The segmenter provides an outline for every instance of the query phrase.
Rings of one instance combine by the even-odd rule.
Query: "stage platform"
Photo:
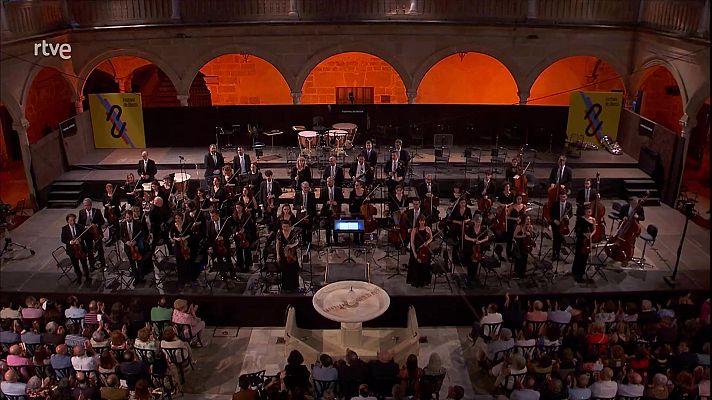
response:
[[[406,284],[403,264],[407,263],[407,256],[401,255],[399,260],[383,257],[388,247],[385,232],[381,232],[379,239],[368,246],[366,253],[354,255],[353,268],[361,270],[370,263],[370,281],[384,288],[392,297],[392,308],[381,317],[371,322],[369,326],[390,326],[402,322],[408,305],[415,304],[422,326],[468,326],[473,320],[473,312],[486,302],[507,292],[529,298],[546,295],[551,297],[593,294],[602,298],[639,299],[659,291],[688,291],[703,292],[709,290],[710,232],[694,224],[689,224],[677,275],[678,285],[671,289],[663,280],[664,276],[670,275],[675,264],[676,253],[686,218],[679,212],[664,205],[646,208],[646,220],[642,225],[655,224],[660,229],[657,241],[646,249],[645,258],[650,265],[643,269],[632,265],[626,268],[614,262],[608,262],[604,271],[606,278],[595,276],[592,283],[578,285],[569,274],[573,255],[558,265],[558,275],[550,282],[533,271],[531,256],[528,274],[533,278],[517,281],[509,278],[511,264],[505,261],[499,271],[502,276],[501,283],[490,277],[485,288],[482,284],[466,289],[461,284],[464,271],[458,264],[449,276],[452,287],[451,291],[444,277],[438,277],[435,287],[414,288]],[[37,253],[33,256],[23,249],[12,252],[13,260],[6,260],[0,268],[0,289],[4,294],[21,297],[27,294],[60,296],[76,293],[85,301],[100,293],[108,299],[119,298],[126,302],[135,297],[150,305],[161,294],[192,298],[201,303],[201,312],[211,324],[242,326],[281,326],[284,321],[284,311],[289,304],[300,307],[300,325],[307,327],[333,328],[334,324],[320,317],[311,307],[311,289],[321,286],[327,265],[342,264],[349,254],[345,247],[329,249],[321,246],[325,236],[315,234],[311,262],[302,264],[301,281],[302,291],[293,293],[265,290],[256,264],[252,273],[241,275],[242,281],[228,287],[218,280],[212,288],[200,287],[179,291],[176,287],[175,277],[170,277],[158,287],[147,285],[121,291],[105,288],[99,271],[93,272],[94,280],[91,285],[79,287],[60,275],[50,253],[60,245],[59,234],[68,210],[42,209],[11,233],[12,241],[31,246]],[[543,239],[542,255],[551,247],[551,240]],[[643,241],[638,239],[635,257],[641,254]],[[400,263],[402,275],[391,277]],[[236,313],[225,313],[225,307],[235,308]],[[107,246],[106,253],[110,253],[116,248]],[[111,279],[111,271],[107,271],[105,278]],[[610,200],[603,203],[610,209]],[[345,234],[341,241],[348,241]]]

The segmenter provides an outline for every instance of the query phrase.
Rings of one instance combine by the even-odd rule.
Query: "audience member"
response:
[[[310,372],[303,363],[304,359],[301,353],[297,350],[292,350],[287,359],[287,363],[282,373],[284,384],[287,390],[292,390],[296,388],[299,388],[305,391],[309,389],[309,382]]]
[[[327,354],[321,354],[318,361],[314,365],[312,369],[312,376],[314,380],[325,381],[334,381],[338,379],[338,370],[334,367],[332,358]]]
[[[0,384],[0,390],[3,394],[17,396],[21,396],[26,394],[26,384],[18,381],[19,378],[17,374],[14,370],[11,369],[4,373],[4,380]]]
[[[358,396],[353,397],[352,400],[377,400],[376,397],[370,395],[370,392],[368,384],[360,384],[358,388]]]
[[[599,380],[592,384],[591,389],[592,397],[601,398],[612,398],[616,396],[618,390],[618,386],[616,382],[612,380],[613,376],[613,372],[610,368],[606,367],[599,373]]]
[[[194,336],[194,341],[190,345],[201,347],[206,346],[208,343],[203,339],[202,334],[206,323],[196,316],[198,306],[196,303],[189,306],[187,301],[182,299],[177,299],[174,303],[174,307],[172,317],[172,322],[180,324],[189,325],[193,336]],[[187,339],[188,332],[186,328],[185,334]]]
[[[116,374],[110,374],[106,379],[106,386],[103,386],[100,391],[101,399],[104,400],[125,400],[129,399],[129,390],[125,388],[121,388],[119,379]]]
[[[246,375],[241,375],[238,379],[239,392],[233,394],[232,399],[235,400],[258,400],[259,394],[257,390],[251,388],[249,379]]]

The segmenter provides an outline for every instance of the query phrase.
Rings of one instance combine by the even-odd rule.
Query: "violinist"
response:
[[[485,250],[482,246],[490,240],[490,233],[483,223],[481,215],[475,215],[470,223],[466,223],[464,228],[463,257],[462,263],[467,266],[467,280],[466,285],[471,283],[477,280],[479,265]]]
[[[234,188],[237,181],[237,176],[233,172],[233,170],[230,164],[222,166],[222,182],[224,182],[226,187],[233,188],[233,192],[229,194],[234,194]]]
[[[356,181],[354,184],[354,187],[349,196],[349,211],[352,217],[355,217],[361,214],[361,206],[362,206],[367,194],[364,187],[360,181]],[[354,232],[354,241],[359,245],[363,243],[363,233]],[[362,214],[360,218],[365,218]]]
[[[563,239],[562,229],[565,233],[568,229],[569,219],[573,216],[572,205],[567,201],[568,197],[565,191],[561,190],[559,194],[559,199],[552,204],[551,211],[551,226],[553,242],[552,249],[552,259],[555,261],[559,260],[562,241]]]
[[[392,149],[390,160],[384,164],[384,168],[383,172],[387,177],[387,181],[386,183],[389,189],[389,193],[393,193],[395,186],[402,183],[405,177],[406,167],[402,160],[398,159],[398,151]]]
[[[214,144],[210,144],[209,148],[209,152],[204,157],[204,162],[205,170],[204,174],[207,184],[210,185],[213,180],[213,177],[219,177],[221,173],[222,168],[225,164],[224,159],[222,154],[217,151],[217,146]]]
[[[205,237],[206,218],[204,213],[199,210],[196,201],[189,201],[183,217],[183,220],[186,226],[190,225],[190,234],[189,245],[193,250],[193,248],[197,249],[201,238]]]
[[[150,261],[150,257],[145,256],[150,253],[150,247],[147,246],[148,232],[148,228],[143,220],[138,221],[134,219],[134,212],[129,209],[124,213],[124,219],[121,224],[120,230],[121,240],[124,245],[124,250],[128,258],[130,267],[135,279],[135,283],[139,283],[143,282],[143,267],[146,258]]]
[[[558,160],[558,165],[551,170],[549,178],[550,188],[558,186],[564,186],[568,188],[573,178],[573,173],[571,168],[566,165],[567,158],[563,155],[561,155]]]
[[[65,244],[65,248],[74,270],[77,277],[75,283],[82,284],[82,269],[87,282],[90,284],[92,280],[90,274],[87,262],[86,249],[86,234],[82,235],[85,230],[84,226],[76,223],[76,215],[72,213],[68,213],[65,219],[68,225],[63,226],[61,232],[61,241]],[[82,267],[80,271],[79,265],[80,261]]]
[[[206,189],[202,189],[202,188],[197,191],[197,205],[201,212],[208,212],[211,207],[211,202],[209,198],[208,197],[209,191]]]
[[[143,197],[143,191],[140,182],[136,181],[133,173],[129,173],[126,177],[126,181],[120,188],[121,192],[125,199],[129,207],[133,207],[135,205],[140,205]]]
[[[252,194],[256,197],[258,190],[259,190],[264,179],[262,174],[259,170],[257,163],[251,163],[249,172],[247,174],[246,183]]]
[[[301,183],[301,191],[295,194],[294,206],[297,211],[298,209],[297,219],[302,221],[299,224],[302,235],[302,244],[305,245],[310,244],[312,240],[312,228],[317,216],[317,211],[315,195],[311,192],[309,183],[305,181]]]
[[[492,170],[486,170],[484,179],[480,180],[478,184],[477,191],[477,196],[480,198],[491,198],[496,192],[496,188],[494,180],[492,177]]]
[[[266,170],[264,174],[266,179],[260,184],[259,195],[259,201],[263,206],[266,210],[271,199],[275,208],[279,206],[279,198],[282,193],[282,190],[280,184],[274,180],[273,173],[271,170]]]
[[[214,209],[210,211],[210,220],[207,225],[207,241],[213,262],[220,274],[222,280],[226,280],[225,274],[228,272],[231,278],[236,279],[237,277],[231,259],[231,247],[230,245],[231,229],[229,221],[221,221],[219,212]],[[232,219],[231,215],[228,219]]]
[[[340,245],[338,239],[338,234],[334,229],[334,220],[341,217],[341,206],[344,202],[343,189],[335,185],[335,179],[330,175],[326,180],[326,186],[320,190],[320,195],[319,202],[323,204],[321,211],[321,215],[326,221],[326,240],[327,246],[332,246],[332,236],[333,238],[333,244],[337,246]]]
[[[177,275],[179,288],[183,288],[191,282],[191,264],[193,251],[189,245],[191,230],[184,222],[182,214],[176,213],[173,217],[173,221],[169,233],[169,238],[173,244],[174,252],[176,258],[177,270]]]
[[[364,154],[362,153],[357,156],[357,161],[353,163],[349,169],[349,174],[354,182],[360,182],[363,186],[368,187],[373,183],[374,177],[374,167],[373,167],[366,163]]]
[[[296,216],[293,212],[291,206],[288,204],[283,204],[280,209],[280,211],[277,217],[277,223],[273,230],[276,232],[281,228],[281,221],[289,221],[290,225],[295,225],[297,222]]]
[[[174,174],[170,174],[165,176],[159,189],[159,194],[164,200],[164,204],[170,205],[168,206],[173,208],[177,207],[178,203],[176,196],[177,188],[173,185]]]
[[[148,154],[147,151],[142,151],[141,155],[142,159],[138,163],[137,171],[139,178],[140,176],[139,182],[142,183],[152,182],[155,178],[157,171],[156,165],[154,160],[148,158]]]
[[[236,249],[236,265],[239,272],[248,273],[253,265],[252,254],[252,245],[257,238],[257,232],[255,220],[252,213],[245,210],[242,203],[238,202],[235,206],[233,217],[233,231],[235,239]]]
[[[582,207],[583,215],[577,217],[575,226],[576,240],[575,255],[572,267],[572,275],[577,283],[585,283],[584,276],[588,259],[592,247],[591,237],[595,232],[596,226],[596,222],[593,216],[593,210],[590,203],[585,203]]]
[[[531,217],[526,214],[522,214],[515,228],[513,236],[517,246],[517,250],[514,257],[514,264],[516,276],[512,279],[522,279],[525,275],[527,267],[529,253],[534,245],[535,235],[534,228],[531,221]]]
[[[458,200],[463,193],[463,189],[461,184],[456,182],[453,186],[453,192],[450,198],[450,202],[451,204],[455,204],[459,201]]]
[[[330,155],[329,159],[329,163],[324,169],[322,176],[322,181],[326,182],[328,177],[332,177],[334,180],[334,184],[338,187],[342,187],[344,178],[343,168],[337,165],[336,157]]]
[[[576,198],[577,210],[577,215],[584,215],[584,205],[588,203],[592,203],[597,197],[598,193],[596,189],[592,187],[592,182],[591,178],[585,178],[584,183],[584,188],[578,191]]]
[[[370,140],[366,141],[364,150],[360,153],[364,155],[365,162],[371,167],[375,169],[377,163],[378,157],[376,150],[374,150],[372,142]]]
[[[118,193],[114,190],[114,186],[110,183],[105,184],[105,192],[103,201],[104,211],[104,216],[109,225],[109,239],[106,245],[110,245],[117,240],[120,218],[120,199]]]
[[[392,214],[400,211],[400,217],[407,210],[408,206],[408,198],[404,193],[404,189],[403,185],[397,185],[393,194],[389,196],[389,212]],[[398,222],[395,223],[398,224]]]
[[[429,246],[433,239],[431,228],[427,224],[425,215],[419,214],[415,221],[415,227],[411,230],[410,237],[410,256],[406,282],[415,287],[422,287],[430,284],[431,278],[431,258]]]
[[[97,250],[98,259],[101,266],[105,270],[106,264],[104,253],[102,228],[105,223],[105,219],[99,209],[93,208],[91,199],[85,198],[83,201],[83,209],[78,212],[77,224],[87,227],[93,226],[94,231],[87,232],[85,240],[86,240],[87,250],[90,268],[95,269],[95,261],[94,250]]]
[[[508,206],[514,203],[514,193],[511,189],[511,184],[507,182],[504,184],[502,192],[500,193],[498,197],[498,201],[500,204]]]
[[[242,192],[237,201],[236,204],[241,204],[246,212],[250,213],[252,215],[256,215],[258,208],[257,200],[253,195],[247,185],[242,188]]]
[[[515,229],[517,224],[520,220],[522,215],[526,213],[525,205],[523,202],[523,197],[519,194],[515,196],[514,203],[505,208],[506,222],[507,229],[506,232],[506,238],[507,242],[506,247],[506,254],[509,260],[512,258],[512,249]]]
[[[277,238],[275,244],[275,250],[277,255],[277,259],[281,272],[281,289],[288,291],[295,291],[299,286],[299,262],[296,256],[296,252],[299,244],[298,235],[287,220],[281,220],[281,228],[277,233]]]
[[[523,171],[521,165],[519,164],[520,158],[516,157],[512,159],[511,163],[505,171],[505,181],[514,184],[514,177],[521,175]]]
[[[213,207],[218,210],[222,209],[224,201],[227,199],[227,190],[223,187],[221,179],[218,175],[217,177],[213,177],[209,195],[210,197],[210,201]]]
[[[292,169],[290,175],[295,191],[300,191],[302,186],[303,181],[311,184],[312,175],[311,168],[307,165],[305,157],[300,156],[297,160],[296,165]]]

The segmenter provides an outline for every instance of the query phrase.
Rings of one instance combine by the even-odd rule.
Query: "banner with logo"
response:
[[[145,148],[145,139],[141,97],[140,93],[108,93],[106,94],[89,94],[89,101],[94,139],[96,148]]]
[[[609,137],[612,143],[616,141],[622,107],[623,93],[619,92],[593,92],[578,91],[571,93],[567,129],[567,134],[569,141],[582,141],[601,145],[601,139],[604,135]]]

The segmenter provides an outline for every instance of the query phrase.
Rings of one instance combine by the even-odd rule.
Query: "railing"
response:
[[[193,24],[263,22],[329,22],[390,21],[427,22],[438,21],[473,24],[571,25],[576,26],[607,25],[634,27],[640,26],[658,31],[670,32],[683,36],[709,37],[709,9],[709,0],[16,0],[2,2],[2,40],[15,39],[69,27],[92,27],[145,24]]]

